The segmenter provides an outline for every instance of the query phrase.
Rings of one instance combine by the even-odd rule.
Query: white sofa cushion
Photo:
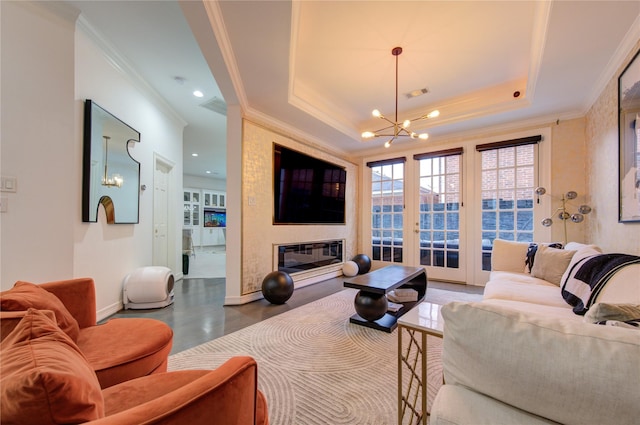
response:
[[[537,315],[546,318],[554,318],[557,320],[583,322],[583,316],[576,315],[568,304],[562,305],[559,303],[556,305],[550,305],[536,304],[525,301],[498,299],[490,299],[482,301],[485,303],[500,307],[519,311],[528,314]]]
[[[517,242],[498,239],[494,239],[493,243],[491,260],[492,262],[491,266],[493,271],[523,272],[525,269],[525,262],[527,251],[529,246],[529,242]]]
[[[557,286],[553,284],[542,279],[533,277],[527,273],[523,273],[500,271],[490,271],[490,278],[489,282],[497,281],[512,282],[523,284],[533,285],[548,286],[558,288]]]
[[[566,424],[617,423],[635,423],[640,415],[640,404],[637,399],[637,385],[640,380],[640,331],[584,323],[580,321],[551,319],[539,313],[524,313],[486,301],[481,303],[449,303],[442,308],[444,323],[443,362],[445,383],[455,385],[460,385],[520,409],[554,421]]]
[[[561,296],[560,290],[557,286],[549,284],[543,285],[528,284],[515,281],[501,280],[492,280],[487,283],[484,290],[483,300],[496,299],[519,301],[529,303],[534,305],[546,305],[564,308],[570,311],[571,309]]]
[[[439,390],[433,404],[429,419],[430,425],[472,424],[477,425],[510,425],[519,424],[536,425],[553,424],[557,423],[531,414],[475,392],[463,387],[455,385],[444,385]]]

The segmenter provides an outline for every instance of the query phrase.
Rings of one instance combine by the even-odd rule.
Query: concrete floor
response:
[[[174,332],[174,340],[171,355],[224,335],[228,334],[268,318],[340,291],[344,289],[342,276],[297,289],[286,303],[281,305],[274,305],[263,299],[239,306],[224,306],[225,290],[225,278],[184,279],[175,283],[175,300],[173,304],[162,309],[138,310],[123,310],[110,317],[142,317],[158,319],[170,325]],[[465,285],[429,281],[428,287],[471,293],[482,293],[484,288]]]

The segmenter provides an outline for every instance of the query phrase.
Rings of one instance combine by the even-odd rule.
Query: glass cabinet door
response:
[[[221,207],[225,207],[225,195],[221,194],[219,196],[219,206]]]
[[[183,201],[186,202],[190,202],[191,200],[191,193],[187,191],[184,191],[183,194]]]
[[[184,204],[183,219],[183,223],[185,226],[189,226],[191,223],[191,208],[190,204]]]
[[[192,225],[197,226],[199,225],[199,221],[200,213],[199,205],[195,204],[192,207]]]
[[[208,193],[204,193],[204,206],[210,206],[212,205],[211,200],[211,195]]]

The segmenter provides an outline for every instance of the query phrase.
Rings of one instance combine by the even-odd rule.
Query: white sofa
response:
[[[640,399],[638,393],[640,382],[640,330],[589,323],[582,315],[575,314],[572,307],[564,301],[560,286],[537,276],[553,275],[553,281],[566,280],[574,264],[585,257],[601,251],[596,247],[570,243],[562,252],[553,252],[564,257],[560,268],[549,267],[541,272],[544,263],[535,264],[531,274],[526,272],[524,261],[529,244],[495,240],[492,254],[492,273],[485,289],[483,301],[478,303],[451,303],[442,308],[444,320],[443,364],[445,383],[438,393],[431,409],[430,424],[509,424],[636,424],[640,417]],[[640,305],[640,264],[632,264],[617,271],[595,299],[595,303]]]

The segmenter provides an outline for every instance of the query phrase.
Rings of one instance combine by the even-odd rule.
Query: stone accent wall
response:
[[[274,245],[333,239],[346,239],[344,250],[346,260],[355,256],[358,212],[357,199],[357,184],[359,173],[358,166],[304,142],[285,136],[249,121],[245,120],[243,124],[242,189],[242,295],[260,291],[263,277],[273,270]],[[346,167],[347,173],[345,225],[273,225],[273,143],[280,144],[317,158]]]

